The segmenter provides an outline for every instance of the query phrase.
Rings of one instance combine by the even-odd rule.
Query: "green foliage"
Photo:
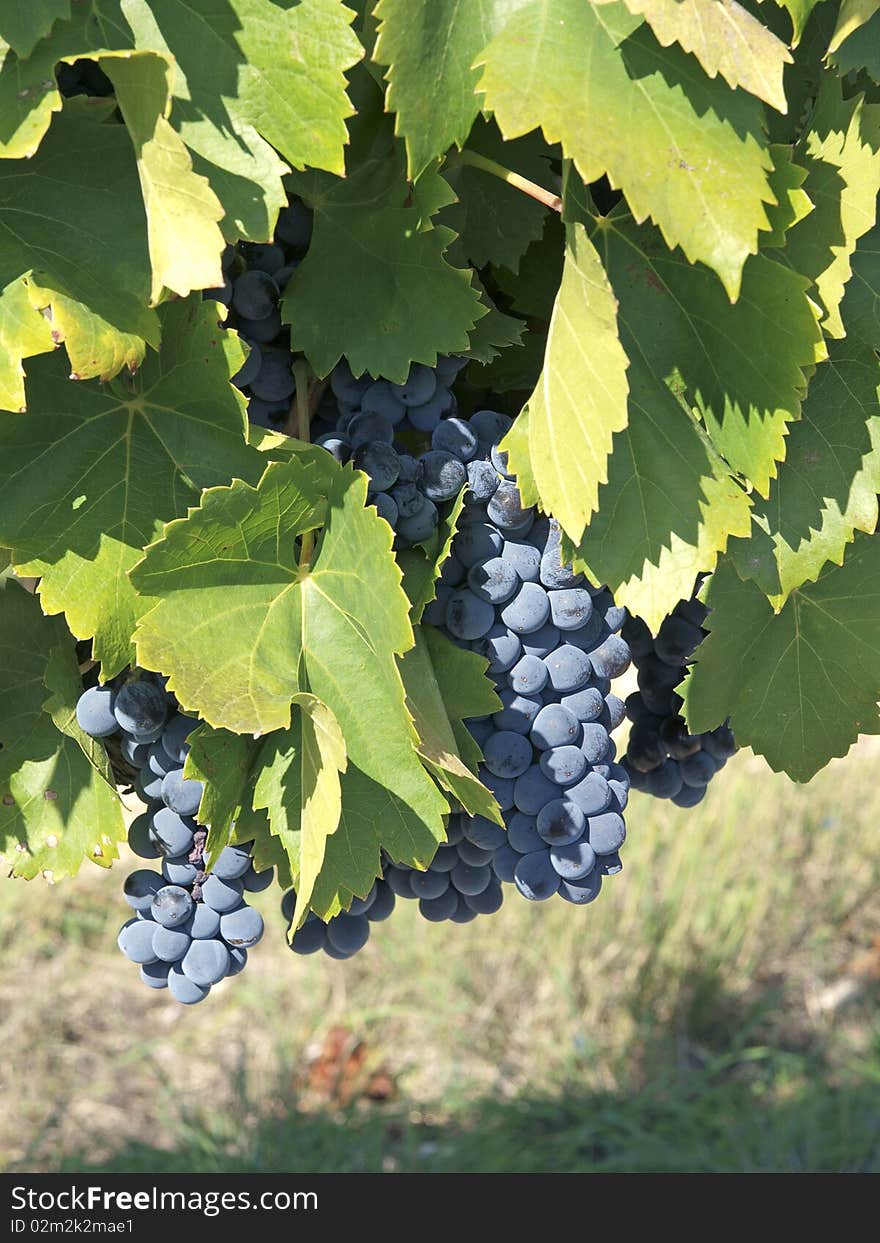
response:
[[[461,499],[422,547],[400,551],[368,499],[367,478],[304,442],[326,378],[343,358],[355,373],[402,383],[412,364],[465,356],[456,394],[465,415],[484,406],[519,414],[506,442],[523,497],[560,521],[567,555],[654,627],[703,574],[712,630],[685,691],[692,729],[731,719],[738,739],[800,781],[878,725],[876,547],[880,393],[880,75],[876,0],[741,5],[735,0],[389,0],[349,7],[337,0],[35,0],[0,14],[0,582],[3,677],[0,828],[5,856],[16,874],[64,876],[86,856],[109,863],[122,829],[104,749],[84,737],[71,713],[78,682],[72,639],[86,641],[105,681],[136,661],[167,676],[184,709],[201,716],[186,771],[207,784],[200,813],[212,855],[227,842],[253,840],[258,866],[275,866],[298,887],[297,923],[310,907],[326,918],[368,892],[386,856],[419,867],[431,860],[451,808],[500,817],[478,774],[481,754],[462,721],[498,707],[483,661],[422,624],[460,517]],[[230,380],[244,361],[241,344],[199,292],[222,284],[224,245],[268,241],[291,195],[309,208],[314,226],[282,296],[298,383],[288,422],[298,439],[247,427],[244,399]],[[88,61],[98,97],[71,95],[70,82]],[[9,568],[40,580],[36,597],[9,580]]]

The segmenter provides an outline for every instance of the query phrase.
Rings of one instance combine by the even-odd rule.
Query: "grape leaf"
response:
[[[407,701],[419,736],[418,753],[437,780],[471,815],[481,815],[502,824],[501,812],[494,797],[482,784],[461,757],[433,658],[435,652],[443,658],[445,667],[444,686],[449,688],[451,683],[475,687],[473,699],[488,705],[475,715],[499,711],[502,704],[485,676],[487,661],[452,644],[434,628],[418,626],[415,631],[415,645],[399,660]],[[477,688],[484,683],[486,694],[480,697]]]
[[[724,552],[729,535],[748,535],[750,501],[704,433],[647,363],[636,337],[625,331],[624,339],[631,358],[629,413],[627,429],[615,435],[606,484],[599,489],[599,505],[571,558],[594,581],[608,584],[617,602],[644,619],[654,632],[680,599],[689,597],[697,573],[713,569],[718,552]]]
[[[113,106],[112,101],[73,100],[56,116],[38,151],[29,160],[0,162],[0,288],[32,269],[37,284],[47,286],[83,303],[119,331],[138,335],[156,348],[160,339],[157,312],[148,308],[151,278],[145,219],[131,144],[123,127],[105,122]]]
[[[666,385],[688,408],[697,410],[717,451],[764,496],[784,454],[786,425],[798,416],[810,369],[826,355],[818,322],[818,311],[807,295],[808,281],[764,254],[750,258],[744,270],[741,297],[731,306],[706,268],[687,264],[680,252],[669,252],[654,229],[636,226],[622,206],[598,223],[597,240],[617,299],[622,344],[627,353],[640,353],[656,380]]]
[[[877,196],[880,191],[880,104],[867,104],[862,95],[844,99],[842,84],[836,76],[827,72],[823,78],[810,126],[796,150],[796,160],[809,171],[804,187],[816,209],[788,232],[785,258],[797,271],[811,279],[824,310],[823,328],[829,336],[842,337],[845,331],[838,307],[851,274],[851,258],[859,239],[875,225]]]
[[[84,857],[107,868],[118,855],[117,844],[126,837],[121,803],[114,791],[87,756],[79,741],[60,730],[43,707],[47,692],[45,681],[49,662],[59,645],[69,641],[57,619],[43,617],[37,598],[12,583],[0,595],[0,787],[0,851],[13,874],[29,879],[39,875],[51,882],[76,873]],[[60,712],[55,686],[58,675],[57,656],[49,675],[53,708]]]
[[[647,25],[618,2],[597,7],[582,0],[530,0],[509,21],[479,59],[485,70],[479,84],[505,138],[517,137],[541,125],[548,142],[561,141],[564,154],[573,159],[585,183],[606,175],[613,186],[622,189],[637,220],[654,219],[671,247],[680,245],[691,262],[702,260],[718,273],[731,299],[737,297],[744,260],[757,249],[757,231],[767,227],[765,204],[774,202],[767,176],[773,165],[762,130],[763,107],[754,97],[694,72],[694,62],[678,47],[661,48]]]
[[[738,742],[763,756],[774,771],[784,771],[796,781],[807,781],[832,758],[843,756],[859,735],[880,733],[877,703],[880,693],[880,634],[876,621],[880,607],[880,540],[859,535],[841,567],[829,566],[817,582],[794,590],[778,615],[757,584],[741,580],[730,563],[721,563],[709,582],[706,599],[713,611],[707,623],[710,633],[699,648],[697,661],[683,687],[688,727],[695,733],[716,727],[728,716]]]
[[[406,140],[409,178],[416,179],[435,157],[442,155],[453,144],[463,147],[480,108],[474,61],[510,15],[523,5],[523,0],[380,0],[373,13],[380,23],[372,59],[388,68],[387,108],[395,112],[395,132]]]
[[[52,341],[64,343],[70,364],[71,379],[112,379],[124,366],[133,372],[143,363],[146,353],[146,342],[138,335],[119,331],[82,303],[31,279],[27,281],[28,296],[34,309],[45,310]]]
[[[497,307],[487,293],[478,276],[473,275],[473,284],[479,290],[481,305],[486,311],[470,332],[467,355],[477,363],[489,363],[510,347],[518,346],[524,333],[525,325],[520,319],[507,315]]]
[[[542,237],[530,245],[521,259],[518,272],[514,273],[502,266],[494,268],[493,275],[498,286],[510,300],[510,309],[518,315],[549,322],[561,281],[565,252],[565,228],[558,213],[547,213]]]
[[[290,705],[295,695],[307,690],[326,703],[340,724],[351,761],[402,799],[430,823],[439,819],[445,804],[414,754],[416,734],[405,708],[403,686],[393,657],[413,645],[413,637],[399,571],[391,555],[392,529],[365,503],[367,480],[363,473],[337,469],[328,486],[314,464],[297,458],[269,464],[256,488],[240,481],[204,493],[200,507],[170,526],[131,576],[137,588],[159,601],[140,623],[136,634],[139,663],[170,675],[169,685],[184,705],[212,724],[242,732],[266,732],[290,725]],[[309,566],[297,566],[295,538],[324,523],[316,555]],[[211,594],[213,608],[205,609],[206,592]]]
[[[494,687],[485,675],[481,659],[452,643],[436,628],[426,625],[423,629],[424,640],[429,653],[436,681],[462,758],[469,767],[476,769],[482,759],[482,753],[464,723],[468,719],[487,715],[498,710],[499,702]],[[496,819],[494,812],[489,818]]]
[[[179,66],[176,93],[191,106],[182,110],[187,121],[203,126],[201,143],[189,129],[180,136],[210,162],[218,155],[221,134],[258,133],[295,169],[308,166],[342,174],[344,170],[345,119],[353,113],[346,94],[345,72],[360,60],[364,51],[350,26],[355,14],[338,0],[299,0],[296,4],[259,0],[224,0],[224,4],[193,5],[180,0],[126,0],[125,12],[139,48],[170,51]]]
[[[118,104],[134,146],[147,223],[152,272],[151,302],[158,302],[165,287],[183,297],[195,290],[223,285],[220,257],[225,240],[217,222],[223,218],[224,210],[206,178],[195,172],[183,141],[169,123],[174,63],[152,52],[104,59],[103,67],[114,86]]]
[[[26,401],[22,359],[50,351],[54,348],[51,323],[30,303],[27,281],[21,276],[0,291],[0,410],[24,412]]]
[[[842,76],[864,69],[875,83],[880,83],[880,13],[875,6],[875,10],[862,26],[853,30],[833,53],[829,51],[829,60]]]
[[[852,275],[846,286],[839,311],[848,336],[863,342],[880,351],[880,224],[870,231],[860,238],[851,261]]]
[[[137,618],[146,606],[126,575],[149,542],[159,536],[163,522],[181,514],[197,501],[202,489],[237,476],[258,478],[265,460],[245,443],[243,401],[227,379],[241,364],[242,352],[235,333],[218,331],[214,306],[195,299],[165,304],[160,310],[164,333],[161,353],[150,356],[137,376],[102,387],[92,381],[72,386],[59,354],[32,360],[26,368],[31,417],[0,413],[0,436],[5,450],[0,458],[0,543],[13,549],[20,573],[41,576],[41,600],[47,613],[65,612],[71,631],[79,638],[95,637],[94,653],[109,678],[133,660],[132,634]]]
[[[56,65],[63,62],[70,64],[80,57],[99,61],[117,54],[131,55],[134,46],[131,33],[120,10],[119,0],[79,0],[71,20],[58,21],[37,43],[27,56],[8,55],[0,69],[0,153],[4,158],[22,158],[30,156],[36,151],[55,113],[62,109],[63,100],[56,78]],[[100,111],[105,106],[90,100]]]
[[[92,767],[115,793],[116,783],[107,752],[101,741],[91,738],[79,725],[76,715],[76,704],[83,691],[82,681],[77,663],[74,643],[65,628],[57,626],[58,638],[49,653],[43,676],[44,685],[48,695],[43,706],[58,730],[76,742]]]
[[[251,770],[257,745],[254,739],[222,729],[215,729],[203,722],[188,738],[190,748],[185,765],[185,777],[203,781],[205,787],[199,809],[197,820],[209,830],[206,851],[212,858],[228,844],[243,807],[250,811]]]
[[[767,236],[760,239],[763,248],[781,248],[785,246],[787,230],[806,217],[814,208],[808,194],[801,188],[808,172],[793,162],[793,148],[783,144],[772,144],[770,149],[774,162],[774,169],[770,181],[778,205],[768,207],[767,212],[770,228]]]
[[[271,831],[279,836],[291,861],[291,872],[297,876],[297,901],[291,927],[291,936],[301,925],[309,909],[316,881],[323,868],[327,840],[338,829],[342,802],[340,776],[347,768],[346,746],[338,723],[330,709],[312,694],[295,695],[291,726],[286,730],[274,732],[264,740],[256,761],[257,778],[254,793],[254,810],[266,809]]]
[[[427,541],[418,546],[403,550],[396,555],[403,574],[403,588],[411,604],[410,615],[414,624],[419,622],[426,606],[436,597],[436,582],[443,565],[450,554],[464,500],[464,489]]]
[[[877,493],[880,489],[880,363],[872,349],[848,339],[831,347],[829,360],[817,370],[802,409],[801,419],[792,426],[788,439],[786,457],[766,501],[756,503],[751,539],[733,542],[730,551],[740,576],[755,580],[778,610],[794,589],[817,578],[828,560],[840,565],[856,530],[873,533],[878,517]]]
[[[781,7],[785,8],[790,15],[792,26],[792,46],[796,47],[800,42],[805,29],[814,9],[820,4],[823,0],[777,0]]]
[[[328,919],[350,905],[352,896],[365,897],[383,869],[382,852],[387,853],[392,860],[423,869],[427,867],[445,836],[443,821],[436,818],[424,819],[405,801],[351,764],[341,778],[342,796],[342,811],[338,829],[327,839],[323,869],[316,882],[311,902],[312,908],[321,919]]]
[[[477,389],[483,389],[498,394],[514,391],[531,391],[537,383],[543,364],[547,339],[544,333],[527,331],[523,334],[520,347],[507,349],[487,364],[472,364],[466,373],[468,381]]]
[[[573,195],[566,200],[567,226],[566,256],[561,284],[551,319],[543,370],[529,402],[529,465],[544,510],[554,515],[571,539],[578,541],[597,503],[598,486],[607,479],[607,461],[614,433],[625,427],[627,418],[627,356],[619,340],[616,299],[598,254],[586,231],[584,203]],[[506,442],[511,470],[520,474],[521,467],[515,443]]]
[[[458,201],[443,210],[440,220],[460,236],[455,248],[478,269],[490,264],[502,265],[516,273],[523,254],[532,242],[541,238],[548,209],[540,202],[484,170],[452,159],[446,166],[445,173]],[[506,143],[493,122],[478,117],[467,141],[467,149],[511,169],[517,174],[545,187],[551,176],[549,160],[555,154],[535,133]]]
[[[713,79],[719,72],[732,88],[741,87],[783,113],[787,112],[783,80],[784,66],[792,61],[788,47],[735,0],[625,0],[626,7],[631,13],[645,17],[660,45],[666,47],[673,43],[696,56],[708,76]],[[593,4],[605,4],[611,0],[592,0]]]
[[[48,34],[56,21],[70,17],[70,0],[16,0],[4,6],[4,11],[0,16],[0,40],[5,41],[23,61],[30,56],[39,40]]]
[[[323,378],[344,355],[356,376],[366,371],[398,383],[405,380],[412,360],[433,366],[439,354],[464,352],[469,346],[468,334],[485,311],[468,272],[451,267],[443,256],[454,236],[448,228],[425,228],[420,202],[414,202],[405,181],[402,156],[397,151],[388,159],[368,161],[343,181],[318,172],[292,176],[291,185],[314,210],[314,230],[308,253],[288,283],[282,304],[282,319],[291,325],[292,348],[303,350],[317,373]],[[428,171],[420,181],[422,198],[441,195],[448,202],[448,186],[437,173]]]
[[[828,47],[828,55],[837,52],[846,39],[858,29],[868,23],[880,9],[880,0],[841,0],[836,26]]]

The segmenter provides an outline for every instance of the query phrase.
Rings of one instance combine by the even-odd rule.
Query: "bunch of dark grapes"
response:
[[[273,881],[273,869],[255,872],[248,845],[225,847],[208,870],[205,849],[207,833],[196,818],[203,791],[202,782],[184,778],[183,768],[189,749],[187,738],[200,722],[179,712],[175,701],[155,675],[135,675],[104,686],[94,686],[84,691],[77,704],[77,723],[93,738],[112,741],[127,770],[136,772],[135,789],[148,808],[131,823],[128,842],[135,854],[144,859],[162,859],[161,873],[142,868],[129,875],[124,884],[125,900],[136,913],[121,929],[117,944],[126,957],[140,965],[141,980],[154,989],[166,988],[183,1005],[201,1002],[220,979],[240,973],[247,961],[247,951],[263,937],[263,919],[246,901],[243,894],[263,890]]]
[[[713,776],[737,750],[733,735],[727,723],[706,734],[691,734],[681,713],[683,701],[675,688],[680,684],[706,632],[703,625],[710,611],[695,597],[678,603],[672,613],[664,619],[655,638],[644,621],[630,616],[621,631],[630,645],[638,675],[638,690],[626,699],[626,713],[633,723],[623,763],[631,777],[632,787],[657,797],[670,799],[679,807],[692,807],[701,801]]]
[[[620,870],[618,851],[626,836],[623,815],[629,788],[629,774],[616,762],[611,733],[624,718],[624,705],[611,691],[611,682],[629,667],[630,649],[618,632],[626,616],[606,589],[593,585],[561,563],[559,526],[524,505],[499,443],[512,425],[507,415],[484,408],[466,419],[457,417],[450,385],[463,360],[442,358],[434,369],[414,364],[404,385],[353,377],[345,363],[334,369],[330,384],[340,406],[335,426],[317,438],[341,463],[350,460],[370,477],[369,498],[395,530],[397,548],[426,541],[462,491],[465,499],[452,549],[423,620],[486,657],[503,706],[492,718],[469,722],[485,758],[479,774],[498,800],[507,826],[503,829],[479,817],[451,817],[450,838],[425,873],[393,867],[385,875],[400,897],[418,897],[425,918],[466,920],[501,906],[500,880],[514,883],[522,896],[539,901],[557,894],[580,905],[597,897],[603,876]]]
[[[395,908],[395,895],[391,887],[379,878],[364,899],[355,898],[347,911],[324,922],[310,910],[305,921],[293,938],[291,948],[296,954],[307,955],[322,951],[332,958],[342,960],[352,957],[365,946],[369,938],[371,923],[385,921]],[[292,889],[283,894],[281,911],[289,930],[295,912],[296,892]]]

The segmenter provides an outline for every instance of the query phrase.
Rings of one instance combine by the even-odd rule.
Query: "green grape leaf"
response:
[[[532,243],[521,258],[518,272],[514,273],[503,267],[496,267],[493,272],[497,285],[510,300],[510,310],[518,315],[549,322],[562,279],[566,237],[564,226],[558,213],[549,213],[545,221],[542,238]]]
[[[254,868],[258,873],[274,867],[277,883],[283,890],[290,888],[294,882],[289,859],[279,838],[271,834],[267,815],[264,811],[254,812],[244,808],[232,831],[230,844],[249,844]]]
[[[741,87],[781,112],[787,112],[782,71],[793,59],[786,45],[755,17],[734,0],[624,0],[630,13],[645,17],[658,41],[664,48],[674,43],[694,55],[711,79],[720,73],[732,88]],[[592,0],[601,4],[610,0]]]
[[[876,350],[880,350],[880,224],[860,238],[851,261],[852,274],[845,288],[844,296],[840,306],[840,313],[848,337],[861,341]]]
[[[205,787],[198,814],[198,822],[209,829],[205,852],[212,858],[224,848],[232,838],[233,829],[240,818],[243,808],[250,812],[251,771],[257,746],[255,739],[222,729],[216,729],[203,722],[188,737],[190,749],[185,762],[185,776],[203,782]]]
[[[839,78],[828,72],[822,80],[814,114],[794,158],[809,171],[803,187],[816,209],[788,232],[785,257],[798,273],[810,278],[824,310],[823,327],[832,338],[845,335],[839,308],[851,271],[851,258],[860,237],[869,232],[876,222],[877,195],[880,190],[880,104],[868,104],[860,94],[846,100]]]
[[[5,449],[0,457],[0,543],[14,550],[14,562],[22,574],[41,577],[41,601],[47,613],[65,612],[70,630],[79,638],[94,638],[94,653],[105,678],[115,675],[133,660],[132,631],[145,606],[127,575],[149,543],[160,535],[163,522],[185,513],[205,488],[237,476],[258,478],[265,460],[245,443],[243,399],[227,380],[241,364],[242,352],[235,333],[218,331],[213,304],[194,299],[165,304],[161,309],[163,345],[136,376],[101,387],[93,381],[72,385],[59,354],[32,360],[26,370],[31,416],[0,414],[0,438]]]
[[[186,143],[212,163],[220,149],[221,134],[258,133],[294,168],[313,167],[341,174],[344,170],[345,121],[353,112],[346,94],[345,73],[363,57],[363,48],[350,26],[355,14],[338,0],[300,0],[296,4],[259,0],[229,0],[221,6],[192,5],[181,0],[126,0],[125,13],[140,48],[170,51],[178,66],[177,95],[190,106],[181,110],[188,126],[180,133]],[[240,176],[244,171],[222,164]]]
[[[540,125],[548,142],[560,142],[587,184],[606,174],[613,187],[621,188],[637,220],[653,218],[671,247],[680,246],[692,263],[701,260],[718,273],[731,299],[737,297],[744,260],[758,249],[758,231],[767,227],[765,204],[774,202],[768,179],[773,164],[764,140],[762,103],[743,91],[733,91],[721,80],[694,73],[693,62],[679,47],[662,48],[644,22],[618,3],[596,6],[583,0],[529,0],[508,22],[479,59],[485,68],[479,86],[505,138],[519,137]]]
[[[22,413],[26,405],[23,359],[51,351],[54,347],[51,323],[30,303],[27,280],[20,276],[0,291],[0,409]]]
[[[524,334],[525,326],[520,319],[507,315],[496,306],[485,290],[478,276],[473,275],[473,284],[479,290],[481,305],[486,311],[478,321],[470,333],[467,355],[477,363],[489,363],[510,347],[518,346]]]
[[[503,265],[515,273],[528,246],[542,237],[548,208],[520,190],[482,169],[453,159],[446,166],[445,174],[458,200],[443,211],[439,220],[460,235],[456,247],[477,270],[489,264]],[[493,122],[478,117],[468,139],[467,150],[487,158],[546,188],[551,176],[549,160],[555,154],[536,133],[506,143]]]
[[[485,674],[481,658],[460,648],[451,642],[436,628],[426,625],[423,630],[434,673],[462,758],[469,767],[475,770],[482,759],[482,752],[464,723],[470,718],[487,715],[499,710],[499,701],[495,689]]]
[[[686,406],[699,414],[718,453],[764,496],[784,452],[787,423],[798,417],[809,371],[826,355],[815,306],[807,296],[808,281],[764,254],[752,257],[745,266],[740,299],[731,306],[706,268],[687,264],[680,252],[669,252],[654,229],[636,227],[627,212],[617,209],[597,227],[596,239],[617,298],[622,345],[629,355],[641,354],[650,372]]]
[[[311,901],[312,908],[321,919],[328,919],[350,905],[352,896],[365,897],[383,869],[382,856],[383,850],[392,860],[422,869],[427,867],[441,842],[445,840],[445,828],[442,819],[422,819],[410,805],[381,783],[372,780],[352,763],[341,777],[342,811],[338,828],[327,840],[323,868],[316,882]]]
[[[400,551],[396,556],[403,575],[403,589],[411,604],[410,614],[413,625],[419,622],[427,605],[435,598],[437,580],[444,563],[450,554],[464,500],[464,489],[456,499],[446,516],[441,520],[429,539],[421,545]]]
[[[599,489],[599,506],[570,559],[594,581],[608,584],[619,603],[641,618],[655,631],[681,598],[689,598],[697,573],[713,569],[718,552],[724,552],[729,535],[748,535],[750,501],[745,491],[733,478],[702,428],[690,417],[640,353],[637,340],[626,329],[624,339],[631,356],[629,416],[627,429],[616,434],[608,471],[608,482]]]
[[[848,339],[831,347],[829,361],[821,365],[812,381],[800,418],[790,429],[785,459],[766,501],[756,503],[751,539],[733,542],[729,551],[741,576],[755,581],[779,610],[794,589],[817,578],[828,561],[840,565],[856,530],[873,533],[878,517],[877,493],[880,489],[880,363],[872,349]]]
[[[777,206],[768,206],[767,215],[771,227],[766,237],[762,237],[761,242],[763,248],[781,248],[785,246],[787,230],[806,217],[814,209],[808,194],[801,188],[808,172],[793,162],[793,148],[782,144],[772,144],[770,149],[774,162],[774,170],[769,180],[777,200]]]
[[[778,615],[759,586],[741,579],[731,564],[722,562],[710,580],[705,599],[713,611],[707,623],[710,633],[699,647],[698,658],[682,689],[688,726],[695,734],[715,727],[728,717],[737,740],[764,757],[774,771],[784,771],[796,781],[807,781],[832,758],[843,756],[859,735],[880,733],[877,703],[880,693],[880,634],[876,621],[880,607],[880,540],[859,535],[841,567],[829,566],[817,582],[794,590]]]
[[[297,901],[291,928],[291,936],[300,927],[309,909],[316,881],[323,869],[327,841],[338,829],[342,806],[340,777],[347,769],[346,747],[338,722],[329,708],[312,694],[295,695],[291,726],[286,730],[274,732],[263,741],[255,766],[257,774],[254,795],[254,810],[266,809],[271,831],[281,839],[291,862],[291,872],[297,876]]]
[[[22,61],[30,56],[38,42],[50,32],[55,22],[70,17],[71,0],[14,0],[4,6],[5,11],[0,16],[0,41],[5,41]]]
[[[472,363],[466,374],[469,382],[476,388],[498,394],[514,391],[530,392],[536,385],[544,362],[546,339],[545,334],[526,330],[523,334],[520,347],[504,349],[495,359],[486,364]]]
[[[508,452],[511,469],[516,475],[517,484],[524,506],[539,506],[541,499],[537,490],[530,457],[530,446],[531,442],[529,409],[526,405],[514,422],[504,441],[504,450]]]
[[[140,622],[136,635],[139,663],[169,674],[169,685],[183,705],[214,725],[240,732],[264,733],[289,726],[293,696],[308,690],[328,706],[338,720],[351,761],[404,800],[429,822],[439,819],[445,805],[415,755],[416,734],[405,707],[403,686],[393,657],[414,643],[400,573],[391,555],[392,529],[365,505],[367,481],[363,473],[337,468],[330,482],[313,463],[296,458],[269,464],[256,488],[242,481],[204,492],[200,506],[166,528],[164,539],[153,545],[131,576],[137,588],[159,602]],[[295,539],[323,524],[315,557],[308,566],[297,565]]]
[[[828,47],[828,55],[838,51],[843,43],[858,29],[871,21],[875,14],[880,12],[880,0],[841,0],[836,26]]]
[[[87,754],[79,740],[60,730],[43,706],[50,681],[50,701],[60,720],[65,718],[60,701],[68,692],[59,688],[59,645],[70,641],[57,619],[43,617],[38,599],[13,583],[0,594],[0,783],[0,852],[13,875],[30,879],[38,875],[51,882],[76,874],[84,858],[107,868],[118,855],[118,843],[126,837],[121,801]]]
[[[146,225],[131,144],[122,126],[105,123],[113,102],[74,99],[56,116],[38,151],[29,160],[0,162],[0,288],[32,269],[36,285],[45,285],[81,302],[121,332],[133,333],[157,348],[160,329],[157,312],[148,308],[151,281]]]
[[[43,706],[58,730],[77,743],[93,768],[115,793],[116,782],[107,752],[101,741],[92,738],[79,727],[76,715],[76,704],[83,691],[83,687],[72,639],[66,630],[59,626],[59,638],[50,651],[43,677],[44,686],[48,694]]]
[[[33,308],[45,312],[52,341],[64,343],[70,364],[71,378],[77,380],[97,378],[105,381],[115,377],[124,366],[133,372],[143,363],[146,353],[146,342],[139,335],[119,331],[84,304],[31,278],[27,282],[28,295]]]
[[[800,42],[805,29],[814,9],[821,4],[823,0],[777,0],[781,7],[787,10],[790,16],[792,25],[792,46],[796,47]]]
[[[476,691],[472,698],[490,705],[474,715],[501,710],[497,695],[485,676],[487,663],[483,658],[455,646],[433,627],[419,627],[415,630],[416,643],[399,661],[408,704],[419,736],[418,752],[439,783],[472,815],[481,815],[502,824],[501,813],[495,798],[482,784],[461,757],[444,697],[444,688],[450,691],[452,683],[476,687],[485,682],[486,694],[481,697]],[[443,686],[433,660],[434,652],[444,663]]]
[[[405,139],[408,158],[408,176],[415,180],[433,160],[454,144],[463,147],[481,106],[476,89],[478,73],[473,67],[476,57],[502,27],[505,19],[523,5],[523,0],[380,0],[373,13],[380,23],[372,59],[387,67],[387,107],[396,114],[395,133]]]
[[[829,52],[829,60],[842,76],[865,70],[875,83],[880,83],[880,11],[875,6],[875,10],[862,26],[853,30],[834,53]]]
[[[224,210],[206,178],[195,172],[183,141],[169,123],[174,65],[154,52],[105,59],[101,64],[114,86],[118,104],[134,146],[147,223],[152,272],[151,302],[158,302],[165,287],[183,297],[195,290],[223,285],[220,258],[225,240],[217,222],[223,218]]]
[[[344,355],[357,376],[367,371],[403,383],[412,361],[434,365],[438,355],[467,351],[470,331],[486,311],[467,271],[451,267],[443,255],[455,235],[443,226],[426,227],[420,201],[448,201],[448,186],[436,172],[427,172],[420,181],[422,200],[415,200],[405,181],[401,154],[397,151],[389,158],[367,162],[342,181],[317,172],[292,176],[291,185],[314,210],[314,228],[309,252],[288,283],[282,303],[282,319],[291,325],[292,348],[303,350],[317,373],[324,377]]]
[[[627,419],[627,357],[618,335],[617,302],[600,258],[584,224],[582,205],[574,206],[578,214],[568,222],[565,266],[549,329],[543,372],[529,401],[529,464],[544,510],[554,515],[571,539],[578,541],[597,503],[598,486],[607,480],[607,461],[614,433],[625,428]],[[512,472],[519,473],[521,468],[514,443],[506,442]]]

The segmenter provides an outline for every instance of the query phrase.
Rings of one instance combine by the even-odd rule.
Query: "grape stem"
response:
[[[559,196],[530,180],[494,161],[471,150],[465,148],[449,157],[448,162],[453,165],[457,164],[470,165],[497,177],[516,189],[528,195],[552,210],[562,213],[562,200]]]

